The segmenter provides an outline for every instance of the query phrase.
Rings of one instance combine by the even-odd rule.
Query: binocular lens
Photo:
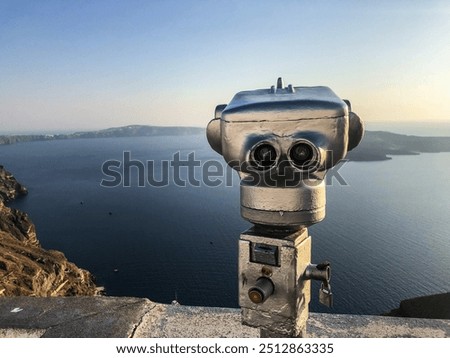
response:
[[[303,170],[307,170],[313,168],[317,163],[315,162],[316,152],[314,148],[310,144],[301,142],[297,144],[292,147],[289,154],[292,161],[295,166]]]
[[[277,153],[274,147],[269,144],[262,144],[260,145],[254,149],[253,154],[253,159],[256,165],[261,168],[266,169],[272,167],[276,162],[277,157]]]

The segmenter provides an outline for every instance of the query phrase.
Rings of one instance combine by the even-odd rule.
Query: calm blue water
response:
[[[122,160],[123,151],[129,150],[133,159],[162,161],[171,159],[173,153],[180,151],[182,160],[192,151],[198,160],[219,159],[210,149],[203,136],[174,137],[94,139],[26,143],[0,147],[0,162],[28,187],[30,194],[13,205],[29,213],[37,228],[38,237],[44,248],[62,250],[70,260],[94,273],[98,284],[104,286],[109,295],[140,296],[167,303],[176,297],[182,304],[237,307],[237,244],[240,232],[251,226],[239,217],[239,187],[237,176],[233,174],[234,185],[211,188],[204,185],[181,187],[171,185],[165,188],[137,187],[137,171],[132,170],[131,187],[104,188],[99,185],[105,177],[101,171],[102,162],[109,159]],[[332,262],[332,285],[335,297],[334,313],[377,314],[398,306],[400,300],[416,296],[450,291],[450,219],[450,153],[398,156],[391,161],[345,164],[339,172],[349,185],[343,186],[335,182],[327,188],[327,218],[309,229],[313,239],[313,261],[318,262],[326,259]],[[328,311],[317,303],[317,285],[313,292],[312,311]]]

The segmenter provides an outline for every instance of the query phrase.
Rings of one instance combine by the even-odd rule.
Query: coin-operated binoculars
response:
[[[351,111],[350,101],[340,99],[329,87],[284,87],[280,77],[275,88],[238,92],[228,105],[220,105],[216,107],[214,119],[207,126],[207,137],[210,144],[240,176],[241,216],[255,225],[242,233],[239,242],[239,302],[242,309],[242,322],[247,325],[261,328],[261,337],[303,337],[306,333],[306,324],[310,299],[310,279],[322,281],[318,300],[331,308],[332,302],[330,279],[330,266],[328,262],[316,265],[311,263],[311,239],[306,228],[324,219],[325,215],[325,174],[361,141],[364,131],[363,125],[359,117]]]

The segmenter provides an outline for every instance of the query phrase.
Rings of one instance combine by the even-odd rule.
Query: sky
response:
[[[205,126],[212,117],[216,104],[227,103],[238,91],[271,87],[280,75],[286,83],[298,86],[328,85],[339,96],[350,100],[354,111],[367,122],[385,121],[450,122],[450,1],[321,1],[183,0],[144,1],[58,0],[0,0],[0,133],[57,132],[106,128],[131,124]]]

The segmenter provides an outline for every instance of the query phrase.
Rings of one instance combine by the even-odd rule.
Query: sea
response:
[[[239,234],[252,226],[240,217],[239,177],[226,167],[220,156],[211,150],[204,135],[181,136],[85,139],[22,143],[0,147],[0,163],[28,188],[30,194],[15,201],[10,205],[28,213],[36,226],[38,238],[44,248],[62,251],[69,260],[93,273],[99,286],[103,286],[107,295],[146,297],[156,302],[169,303],[175,300],[184,305],[230,307],[238,307],[237,259]],[[330,261],[332,269],[331,283],[335,306],[331,309],[318,304],[319,284],[313,283],[310,311],[355,314],[381,314],[397,307],[403,299],[450,291],[450,153],[429,153],[419,155],[393,156],[392,160],[373,162],[345,162],[327,184],[327,212],[325,220],[309,228],[313,245],[312,262]],[[378,125],[368,126],[369,130],[390,130],[396,133],[422,135],[450,135],[441,129],[432,130],[425,125],[393,128]]]

